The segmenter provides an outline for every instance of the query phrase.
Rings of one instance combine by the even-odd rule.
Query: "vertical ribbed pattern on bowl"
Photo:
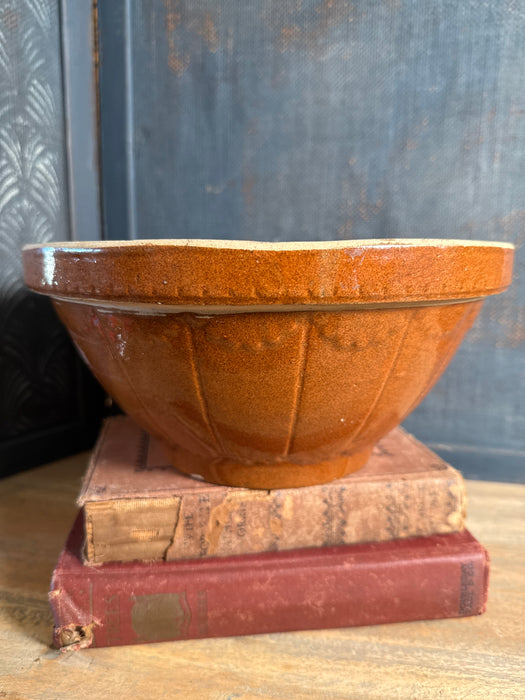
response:
[[[63,301],[54,303],[89,365],[110,395],[117,397],[122,408],[155,435],[174,446],[179,445],[193,453],[248,464],[286,462],[310,464],[362,451],[395,426],[415,407],[442,373],[481,306],[481,301],[429,306],[320,311],[260,312],[206,316],[187,313],[160,313],[148,316],[128,310],[104,309]]]

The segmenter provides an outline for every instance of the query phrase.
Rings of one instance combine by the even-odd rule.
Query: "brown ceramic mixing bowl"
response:
[[[383,240],[277,244],[231,241],[167,240],[118,242],[64,243],[25,247],[23,254],[26,282],[31,289],[49,296],[84,358],[105,389],[135,421],[164,443],[176,468],[216,483],[261,488],[291,487],[327,482],[364,465],[376,441],[401,422],[420,402],[440,376],[479,311],[485,296],[502,292],[511,282],[513,247],[508,244],[444,240]]]

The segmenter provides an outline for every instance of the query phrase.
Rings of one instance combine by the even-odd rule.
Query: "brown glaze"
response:
[[[36,291],[52,295],[56,309],[95,375],[128,414],[165,444],[177,468],[217,483],[260,488],[304,486],[331,480],[363,466],[375,442],[403,420],[422,399],[442,373],[477,314],[484,296],[505,290],[511,280],[513,246],[449,241],[380,241],[321,244],[259,244],[232,242],[165,242],[117,244],[59,245],[25,248],[24,263],[27,284]]]

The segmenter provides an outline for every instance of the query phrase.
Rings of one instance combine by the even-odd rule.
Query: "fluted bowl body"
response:
[[[488,295],[503,291],[510,284],[513,248],[507,244],[436,240],[357,241],[283,244],[192,240],[188,241],[148,241],[30,246],[23,251],[26,282],[32,289],[51,296],[56,309],[87,364],[107,391],[130,416],[164,443],[176,468],[218,483],[261,488],[298,486],[329,481],[362,466],[376,441],[397,425],[416,407],[441,375]]]

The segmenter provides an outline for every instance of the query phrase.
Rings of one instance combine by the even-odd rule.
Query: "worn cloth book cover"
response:
[[[84,555],[87,563],[98,564],[109,561],[154,560],[216,556],[334,545],[454,532],[463,529],[465,513],[465,490],[461,475],[434,453],[400,428],[393,431],[377,445],[368,464],[359,471],[329,484],[302,488],[265,491],[217,486],[181,474],[169,465],[159,444],[126,416],[117,416],[106,422],[91,460],[78,501],[85,514],[86,544]]]
[[[90,646],[111,646],[194,638],[227,636],[353,626],[476,615],[484,611],[487,597],[489,564],[487,552],[468,531],[385,542],[260,553],[247,555],[161,562],[106,563],[98,567],[84,566],[80,557],[83,538],[82,521],[78,518],[53,574],[50,596],[55,622],[54,642],[58,647],[68,649]]]

